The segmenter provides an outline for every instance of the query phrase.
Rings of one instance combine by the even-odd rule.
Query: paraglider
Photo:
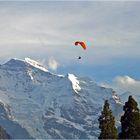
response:
[[[76,41],[75,43],[76,47],[78,45],[80,45],[85,51],[87,47],[86,46],[84,42],[80,41]]]
[[[75,43],[76,47],[78,45],[80,45],[85,51],[86,49],[87,48],[85,43],[82,41],[76,41]],[[81,59],[81,56],[79,56],[78,59]]]

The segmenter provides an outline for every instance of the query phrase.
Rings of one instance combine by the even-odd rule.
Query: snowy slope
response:
[[[112,112],[116,115],[116,120],[122,112],[122,104],[118,97],[113,90],[98,86],[95,82],[87,78],[79,78],[72,74],[68,74],[65,76],[59,76],[51,73],[43,66],[37,62],[28,58],[24,59],[26,60],[12,59],[4,64],[0,66],[0,101],[4,106],[8,106],[10,110],[7,110],[8,120],[16,123],[22,128],[27,131],[27,133],[23,132],[23,137],[27,137],[40,138],[61,138],[72,139],[77,138],[81,139],[92,138],[97,138],[99,133],[98,124],[98,117],[100,113],[105,99],[109,99],[111,106],[116,111]],[[19,136],[14,135],[12,131],[8,130],[8,132],[15,138]],[[6,110],[6,107],[3,108]]]

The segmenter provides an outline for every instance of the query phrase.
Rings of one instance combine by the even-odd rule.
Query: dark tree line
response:
[[[121,131],[119,134],[115,125],[115,119],[109,106],[109,104],[107,100],[106,100],[104,104],[103,111],[102,111],[100,116],[98,120],[99,120],[99,127],[101,131],[99,137],[97,138],[102,139],[140,139],[140,110],[139,110],[137,102],[134,100],[132,96],[129,96],[128,100],[125,104],[123,108],[124,113],[120,120],[121,124]]]

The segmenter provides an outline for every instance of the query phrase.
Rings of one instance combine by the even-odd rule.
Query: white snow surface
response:
[[[46,68],[36,61],[33,60],[29,58],[25,58],[25,62],[26,62],[33,66],[42,70],[46,72],[48,72],[48,70]]]
[[[72,84],[73,89],[77,94],[79,90],[80,92],[81,88],[79,85],[79,81],[78,81],[76,76],[72,74],[68,74],[68,77]]]
[[[31,136],[38,139],[58,138],[61,139],[61,138],[78,139],[97,138],[99,133],[98,126],[98,117],[102,108],[105,99],[112,99],[112,108],[114,107],[116,109],[118,102],[113,102],[118,99],[115,95],[113,98],[113,90],[111,89],[101,87],[91,80],[87,78],[77,78],[74,74],[69,74],[65,76],[61,76],[57,75],[51,73],[37,62],[29,58],[25,58],[25,61],[17,59],[12,59],[6,63],[0,66],[0,102],[10,107],[10,117],[28,131]],[[119,113],[121,105],[119,103],[119,109],[116,111]],[[77,132],[76,134],[72,131]],[[77,93],[79,94],[72,94]]]

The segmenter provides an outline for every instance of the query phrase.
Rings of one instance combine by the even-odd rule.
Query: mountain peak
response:
[[[5,69],[5,68],[8,69],[13,70],[17,70],[21,69],[26,68],[26,66],[30,65],[34,67],[43,71],[48,72],[48,70],[42,65],[38,62],[29,58],[25,58],[24,60],[15,58],[10,59],[8,62],[7,62],[4,64],[0,66]]]
[[[13,58],[11,59],[7,62],[5,64],[1,65],[1,68],[13,70],[19,70],[21,67],[22,69],[26,67],[26,65],[23,60],[17,59],[18,58]]]

